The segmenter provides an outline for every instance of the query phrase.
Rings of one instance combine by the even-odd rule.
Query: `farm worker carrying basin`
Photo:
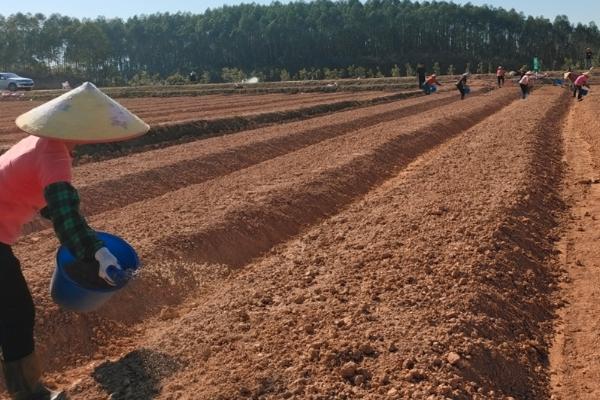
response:
[[[437,81],[437,77],[436,74],[433,74],[427,78],[423,86],[423,91],[424,91],[426,95],[428,95],[437,90],[435,85],[440,85],[442,84]]]
[[[590,71],[582,73],[579,77],[578,75],[577,79],[574,82],[575,90],[577,93],[577,97],[578,101],[582,101],[583,100],[583,96],[587,95],[588,91],[588,89],[586,89],[586,86],[589,86],[588,81],[590,75]]]
[[[34,217],[36,211],[41,210],[41,214],[52,221],[55,232],[61,244],[80,260],[97,260],[99,267],[98,276],[113,286],[121,271],[117,260],[98,238],[79,211],[79,194],[71,184],[72,174],[72,152],[77,144],[120,141],[139,136],[150,130],[148,125],[99,90],[92,83],[85,83],[79,87],[18,117],[16,123],[19,128],[31,135],[20,141],[0,157],[0,347],[2,351],[2,362],[7,390],[13,399],[24,400],[50,400],[65,399],[64,394],[50,391],[40,382],[41,370],[34,349],[34,325],[35,315],[32,297],[22,274],[19,261],[13,253],[11,247],[19,237],[23,225]]]
[[[461,95],[461,100],[464,100],[466,94],[470,93],[470,89],[468,85],[467,86],[467,81],[469,74],[467,73],[463,73],[459,79],[455,84]]]

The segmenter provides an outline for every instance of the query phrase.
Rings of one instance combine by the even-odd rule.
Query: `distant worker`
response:
[[[467,85],[467,83],[468,73],[463,73],[459,79],[455,84],[461,95],[461,100],[464,100],[466,94],[470,93],[470,89]]]
[[[436,74],[432,74],[432,75],[428,77],[423,85],[423,91],[424,91],[426,95],[428,95],[437,90],[436,85],[442,86],[440,85],[442,85],[438,80],[437,82],[437,78]]]
[[[580,75],[575,72],[571,71],[570,67],[569,69],[563,76],[565,82],[569,84],[569,89],[573,91],[573,95],[571,96],[576,97],[577,93],[577,89],[575,85],[575,82]]]
[[[590,73],[589,71],[585,72],[578,77],[577,78],[574,83],[575,87],[576,92],[577,90],[577,99],[578,101],[582,101],[584,96],[586,95],[588,91],[587,87],[589,86],[588,81]]]
[[[593,53],[591,49],[592,48],[586,48],[585,53],[585,68],[589,68],[588,69],[592,67],[592,61]]]
[[[197,72],[193,71],[189,73],[189,81],[192,82],[197,82],[198,78],[196,73]]]
[[[42,370],[35,351],[34,338],[35,310],[32,296],[21,270],[21,265],[11,248],[20,235],[22,226],[33,218],[38,211],[46,218],[51,220],[59,241],[79,260],[98,261],[98,276],[111,285],[115,285],[122,272],[118,261],[87,223],[80,211],[80,196],[72,184],[72,152],[78,143],[114,142],[140,136],[148,131],[150,127],[87,81],[81,86],[33,109],[17,118],[16,125],[25,132],[30,134],[0,156],[0,232],[0,347],[2,354],[2,368],[8,393],[13,400],[64,400],[66,395],[62,392],[52,392],[41,383]]]
[[[522,91],[522,99],[526,99],[529,94],[533,84],[533,80],[535,79],[533,75],[533,72],[529,71],[527,71],[521,78],[519,81],[519,84]]]
[[[497,79],[497,83],[499,88],[503,87],[505,81],[505,77],[506,71],[502,66],[498,66],[496,73]]]
[[[426,71],[425,66],[421,63],[419,63],[416,70],[418,79],[419,87],[419,89],[422,89],[426,79]]]

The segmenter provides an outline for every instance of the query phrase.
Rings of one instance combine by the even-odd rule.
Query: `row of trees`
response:
[[[444,71],[451,65],[462,71],[466,64],[502,64],[514,68],[528,62],[534,56],[540,57],[547,68],[561,68],[566,63],[580,63],[585,47],[600,48],[600,32],[594,23],[572,25],[564,15],[552,20],[528,17],[513,10],[438,2],[412,2],[408,0],[345,0],[339,1],[317,0],[312,2],[274,3],[270,5],[247,4],[217,8],[201,14],[169,13],[138,16],[127,19],[80,19],[54,14],[48,17],[41,14],[17,14],[0,17],[0,69],[38,74],[48,73],[81,76],[105,83],[127,81],[142,72],[163,77],[195,70],[211,80],[221,80],[223,68],[233,68],[277,79],[285,69],[290,76],[298,76],[299,71],[347,69],[351,64],[388,75],[397,64],[400,68],[422,62],[431,67],[436,60]]]

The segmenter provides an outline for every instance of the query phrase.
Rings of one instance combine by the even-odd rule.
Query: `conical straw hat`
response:
[[[15,122],[18,127],[31,135],[80,143],[96,143],[120,141],[136,137],[146,133],[150,128],[146,123],[115,101],[103,93],[91,83],[87,82],[80,86],[19,116]]]

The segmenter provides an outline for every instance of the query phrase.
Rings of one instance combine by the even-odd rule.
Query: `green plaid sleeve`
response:
[[[74,256],[78,259],[92,259],[97,250],[103,247],[103,243],[97,238],[95,233],[89,226],[84,218],[80,213],[79,207],[80,201],[77,190],[68,182],[59,182],[48,185],[44,191],[44,195],[47,202],[47,207],[42,210],[42,215],[52,221],[55,231],[60,242],[69,249]]]

